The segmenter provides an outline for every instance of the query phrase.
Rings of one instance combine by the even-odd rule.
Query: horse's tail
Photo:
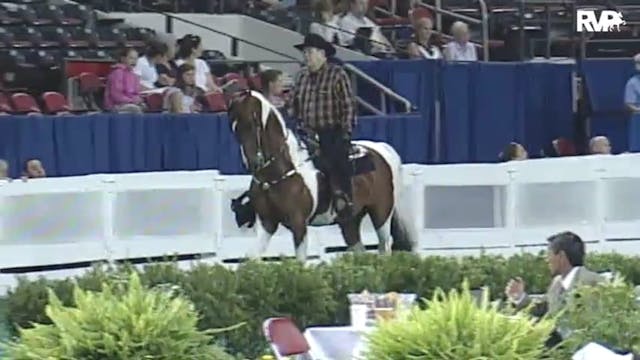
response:
[[[392,244],[392,251],[408,251],[412,252],[416,250],[417,244],[417,240],[411,225],[408,223],[407,218],[397,205],[393,212],[391,223],[391,234],[393,239]]]
[[[411,215],[402,205],[401,197],[406,197],[411,194],[403,192],[402,165],[401,163],[396,166],[395,176],[397,177],[394,182],[395,193],[395,197],[393,213],[391,220],[392,251],[415,251],[417,247],[417,236],[413,224]]]

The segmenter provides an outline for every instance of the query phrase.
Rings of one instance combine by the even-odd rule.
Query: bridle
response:
[[[273,179],[261,179],[260,174],[273,165],[277,161],[287,148],[287,144],[289,139],[290,133],[287,129],[283,129],[284,135],[284,140],[276,152],[272,154],[265,160],[266,151],[264,151],[263,137],[266,132],[266,127],[263,127],[261,117],[257,112],[253,112],[251,121],[257,126],[255,134],[257,150],[256,155],[256,161],[257,165],[255,169],[247,169],[251,172],[252,178],[252,182],[256,183],[261,190],[266,191],[270,190],[272,187],[298,173],[295,164],[281,175]],[[242,144],[239,145],[244,153],[244,148]],[[235,121],[232,130],[235,132]]]

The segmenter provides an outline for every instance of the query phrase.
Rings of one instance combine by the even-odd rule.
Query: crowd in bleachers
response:
[[[579,151],[578,148],[572,140],[565,138],[558,138],[553,140],[546,148],[541,150],[539,154],[530,154],[521,143],[513,142],[506,145],[503,151],[498,155],[498,159],[503,162],[512,161],[521,161],[533,158],[561,157],[583,155],[612,155],[612,150],[610,140],[605,136],[593,136],[588,143],[588,148],[583,152]]]
[[[118,56],[118,62],[108,76],[104,93],[104,109],[108,111],[134,113],[166,111],[172,113],[190,113],[206,111],[218,112],[226,110],[228,95],[244,90],[251,89],[262,91],[279,107],[284,105],[284,90],[282,84],[282,72],[270,69],[248,79],[238,74],[230,73],[223,77],[213,75],[209,66],[201,57],[203,52],[201,40],[198,36],[188,34],[177,41],[177,51],[174,56],[173,45],[156,40],[151,41],[144,55],[140,56],[134,48],[128,47],[122,48]]]

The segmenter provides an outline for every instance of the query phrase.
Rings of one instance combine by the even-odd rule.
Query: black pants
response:
[[[352,168],[349,160],[350,140],[350,134],[339,127],[316,129],[319,139],[320,155],[324,168],[327,173],[330,182],[333,188],[341,191],[351,199],[352,192],[351,185]]]

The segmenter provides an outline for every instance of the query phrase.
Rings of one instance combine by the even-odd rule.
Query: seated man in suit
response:
[[[549,243],[547,260],[553,277],[551,284],[541,301],[533,304],[532,315],[538,317],[544,316],[545,314],[554,315],[564,308],[569,293],[578,286],[585,285],[595,285],[605,280],[603,276],[584,268],[585,245],[579,236],[571,232],[561,232],[548,238]],[[506,287],[505,292],[507,296],[518,309],[523,309],[532,304],[533,298],[526,293],[524,281],[520,277],[510,280]],[[547,346],[553,346],[561,341],[563,331],[559,328],[549,340]]]

